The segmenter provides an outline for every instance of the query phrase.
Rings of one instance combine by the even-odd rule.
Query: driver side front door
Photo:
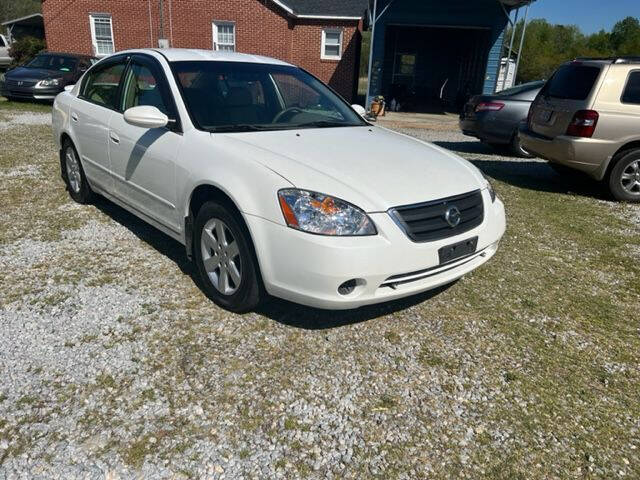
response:
[[[115,114],[111,117],[109,127],[109,148],[112,172],[114,177],[116,196],[138,211],[178,233],[181,229],[180,215],[176,208],[177,200],[175,181],[175,163],[183,141],[175,106],[164,72],[155,59],[140,55],[134,55],[125,74],[122,91],[122,112],[132,107],[146,105],[154,106],[174,121],[163,128],[144,128],[126,123],[123,113]]]

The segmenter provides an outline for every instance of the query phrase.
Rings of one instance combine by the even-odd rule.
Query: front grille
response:
[[[478,226],[483,222],[484,210],[482,195],[480,189],[469,193],[424,203],[398,207],[390,210],[391,215],[401,227],[412,241],[417,242],[433,241],[462,234]],[[450,207],[457,207],[460,213],[460,221],[454,228],[448,223],[445,216],[447,211]]]
[[[36,82],[37,81],[19,80],[5,79],[5,83],[6,87],[12,87],[29,88],[35,86]]]

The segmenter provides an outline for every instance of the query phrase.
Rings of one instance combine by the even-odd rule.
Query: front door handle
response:
[[[110,138],[115,144],[119,144],[120,140],[118,136],[115,132],[111,131],[109,134]]]
[[[74,111],[72,114],[71,112],[71,117],[72,121],[77,122],[78,122],[78,116]]]

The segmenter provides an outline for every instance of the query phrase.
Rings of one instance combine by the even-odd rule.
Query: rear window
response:
[[[534,90],[539,89],[544,85],[545,81],[534,81],[536,82],[531,82],[523,84],[510,88],[503,90],[498,92],[499,95],[504,96],[514,96],[522,93],[527,92]]]
[[[640,71],[635,71],[630,74],[622,98],[622,103],[636,104],[640,104]]]
[[[601,71],[599,67],[580,65],[567,65],[559,68],[546,85],[543,92],[545,96],[562,99],[579,100],[586,100],[591,92],[596,81]]]

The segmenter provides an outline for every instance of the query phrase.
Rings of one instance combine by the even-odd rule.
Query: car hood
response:
[[[224,134],[213,134],[214,138],[220,135],[224,136],[224,143],[238,154],[242,151],[247,155],[247,145],[252,149],[252,158],[279,174],[297,187],[332,195],[352,203],[368,212],[385,211],[393,207],[428,201],[465,193],[484,187],[486,183],[478,169],[465,160],[437,146],[380,127],[341,127]]]
[[[68,78],[72,76],[72,72],[64,72],[56,70],[39,69],[33,68],[18,67],[12,70],[11,70],[5,74],[5,77],[13,80],[39,80],[51,78]]]

